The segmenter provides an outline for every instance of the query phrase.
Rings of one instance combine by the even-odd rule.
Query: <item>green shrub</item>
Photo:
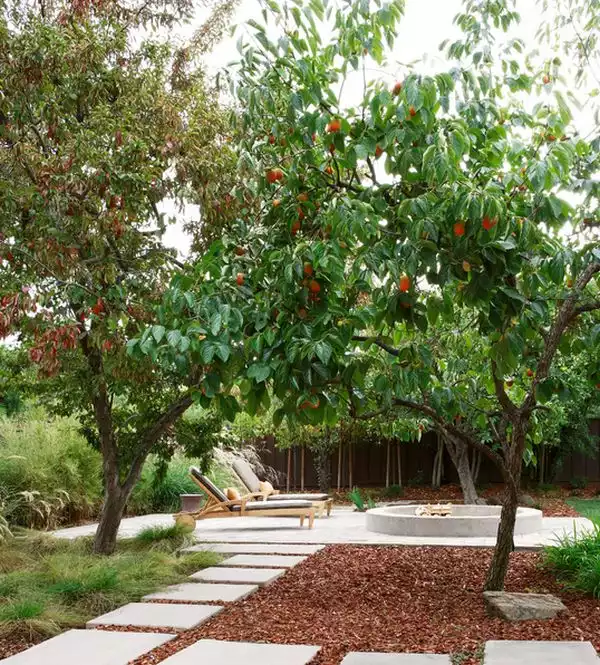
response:
[[[556,574],[557,578],[568,586],[585,592],[600,598],[600,526],[596,525],[593,531],[559,538],[556,545],[545,548],[543,555],[543,564]]]
[[[386,498],[401,498],[404,494],[404,489],[401,485],[393,484],[383,489],[382,496]]]
[[[424,485],[427,483],[423,470],[418,470],[414,477],[410,478],[407,483],[409,487],[416,487]]]
[[[140,480],[133,493],[128,506],[128,512],[135,514],[147,514],[152,513],[175,512],[180,509],[180,495],[200,493],[200,487],[191,479],[188,468],[192,465],[200,465],[199,460],[189,459],[182,456],[176,456],[170,462],[165,472],[159,460],[151,458],[145,467]],[[232,476],[232,472],[224,466],[213,463],[208,475],[218,487],[236,486],[240,483]]]
[[[2,511],[9,524],[31,527],[52,528],[60,524],[90,518],[96,513],[101,497],[101,460],[98,452],[92,449],[79,432],[76,420],[72,418],[49,418],[42,409],[31,409],[18,418],[0,418],[0,503],[3,507]]]
[[[569,485],[572,490],[578,490],[585,489],[588,484],[587,478],[583,477],[576,476],[570,479]]]
[[[348,499],[353,503],[357,511],[362,512],[374,508],[376,505],[376,503],[368,493],[364,498],[361,491],[358,487],[354,487],[347,495]]]

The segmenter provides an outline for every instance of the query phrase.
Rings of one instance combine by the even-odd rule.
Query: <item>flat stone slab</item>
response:
[[[201,664],[220,665],[230,665],[234,664],[247,665],[307,665],[321,648],[316,646],[295,645],[264,644],[241,642],[232,642],[212,640],[201,640],[163,661],[162,665],[197,665]]]
[[[190,582],[173,585],[157,592],[144,596],[142,600],[176,600],[194,602],[231,602],[243,599],[258,589],[258,585],[244,584],[226,584],[206,583],[206,584]]]
[[[111,612],[107,613],[92,620],[87,623],[87,628],[93,628],[97,626],[113,625],[118,626],[133,626],[163,628],[172,628],[184,630],[196,627],[222,610],[220,606],[153,603],[130,603]]]
[[[186,553],[202,551],[210,551],[223,554],[266,554],[289,555],[308,555],[316,553],[325,547],[324,545],[312,545],[308,544],[302,545],[279,543],[202,543],[187,548],[182,551]]]
[[[3,665],[83,665],[126,665],[131,661],[172,639],[174,635],[154,633],[130,633],[89,630],[70,630],[2,661]]]
[[[294,556],[246,554],[239,554],[227,559],[220,565],[229,566],[247,566],[260,567],[283,568],[291,568],[305,560],[307,556]]]
[[[488,665],[563,665],[567,663],[574,665],[598,665],[599,662],[595,650],[590,642],[569,641],[558,642],[548,641],[488,641],[485,646],[484,663]]]
[[[487,614],[492,617],[499,617],[511,621],[552,619],[560,612],[567,609],[560,599],[550,594],[520,593],[500,592],[484,591],[483,596]]]
[[[381,653],[360,652],[350,652],[342,661],[341,665],[451,665],[450,655],[428,654]]]
[[[227,567],[219,566],[217,567],[209,567],[191,575],[190,578],[204,582],[217,582],[233,584],[253,584],[261,586],[265,585],[281,576],[286,572],[285,569],[251,568]]]

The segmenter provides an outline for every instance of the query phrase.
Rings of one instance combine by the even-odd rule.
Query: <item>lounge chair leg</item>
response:
[[[311,513],[309,516],[309,523],[308,528],[311,529],[313,528],[314,522],[314,513]]]
[[[327,517],[329,517],[331,513],[332,507],[332,501],[328,501],[327,504]]]
[[[318,517],[321,518],[322,518],[324,511],[325,507],[324,504],[321,504],[319,507]]]
[[[304,516],[300,516],[300,527],[303,527],[304,523],[305,516],[304,518]]]

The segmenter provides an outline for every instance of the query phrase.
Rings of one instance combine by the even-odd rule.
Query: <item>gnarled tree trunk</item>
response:
[[[469,448],[464,442],[455,437],[444,436],[444,442],[454,465],[457,471],[463,495],[463,500],[465,504],[477,504],[479,500],[472,474],[469,459]]]
[[[93,551],[98,554],[108,555],[113,553],[116,547],[118,531],[125,508],[133,490],[141,475],[143,466],[152,449],[166,431],[191,405],[193,401],[190,395],[185,395],[176,401],[140,435],[140,445],[131,465],[120,474],[118,447],[112,417],[111,403],[105,385],[101,380],[99,390],[94,401],[96,420],[100,438],[100,446],[103,458],[104,494],[104,501],[97,530],[94,539]],[[121,477],[125,478],[122,482]]]
[[[511,446],[507,446],[508,456],[506,460],[505,478],[506,488],[497,534],[496,545],[486,579],[485,590],[492,591],[501,591],[504,587],[504,583],[510,561],[510,555],[514,549],[514,530],[518,505],[519,491],[522,468],[522,459],[525,446],[526,433],[529,421],[529,417],[520,415],[512,421],[513,428]]]
[[[115,486],[109,487],[105,487],[104,501],[101,513],[98,527],[95,534],[93,548],[94,552],[98,554],[110,555],[114,552],[116,545],[118,531],[123,515],[127,501],[131,492],[124,492],[118,484]]]

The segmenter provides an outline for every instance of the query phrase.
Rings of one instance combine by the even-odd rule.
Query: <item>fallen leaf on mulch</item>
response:
[[[169,643],[134,661],[135,665],[156,663],[203,638],[243,641],[317,645],[323,648],[312,665],[338,665],[347,651],[374,651],[432,653],[475,652],[483,641],[491,639],[590,640],[600,649],[600,603],[581,594],[564,591],[549,574],[539,568],[540,554],[531,552],[513,553],[506,588],[510,591],[550,592],[559,595],[569,610],[554,620],[512,623],[486,617],[481,592],[492,550],[470,548],[339,546],[328,547],[245,600],[231,604],[221,613],[199,628],[182,633]],[[478,661],[470,658],[465,665]]]

